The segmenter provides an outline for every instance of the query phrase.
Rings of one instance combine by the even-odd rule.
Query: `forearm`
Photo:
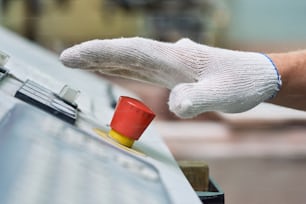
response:
[[[267,54],[272,60],[276,66],[281,76],[282,81],[282,85],[280,90],[276,97],[269,101],[271,103],[288,107],[297,109],[306,110],[306,50],[298,51],[286,53]]]

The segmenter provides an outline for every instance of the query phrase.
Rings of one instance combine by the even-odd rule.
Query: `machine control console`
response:
[[[72,105],[66,102],[56,94],[50,90],[35,82],[30,80],[27,80],[16,93],[14,97],[21,99],[21,100],[37,107],[63,120],[71,124],[74,124],[77,118],[78,112],[78,111],[75,105]]]

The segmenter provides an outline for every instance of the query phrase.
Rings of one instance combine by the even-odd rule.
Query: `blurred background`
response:
[[[300,0],[290,1],[282,0],[132,0],[0,0],[0,25],[18,33],[46,48],[58,54],[64,49],[75,44],[88,40],[120,37],[139,36],[173,42],[183,37],[187,37],[197,42],[223,48],[262,52],[280,52],[306,48],[306,1]],[[240,114],[205,113],[192,120],[180,120],[168,111],[167,103],[169,91],[164,89],[132,81],[99,75],[100,76],[130,90],[138,95],[157,114],[156,127],[164,139],[177,160],[198,160],[208,162],[210,173],[225,192],[226,203],[244,204],[275,203],[281,204],[294,203],[306,203],[306,113],[299,111],[280,107],[268,104],[262,104],[251,110]]]

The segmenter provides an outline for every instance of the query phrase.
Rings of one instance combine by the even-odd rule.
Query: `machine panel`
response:
[[[139,140],[135,141],[132,148],[125,147],[115,142],[108,137],[109,124],[114,114],[114,107],[119,97],[123,95],[132,97],[136,96],[91,73],[78,70],[65,68],[59,61],[56,55],[26,40],[11,32],[0,27],[0,39],[7,39],[0,44],[0,190],[0,203],[7,204],[21,203],[26,204],[44,203],[48,204],[109,203],[153,203],[195,204],[201,202],[175,161],[169,150],[153,126],[148,127]],[[6,54],[10,55],[9,61]]]
[[[154,204],[171,203],[158,172],[153,166],[110,145],[94,138],[82,131],[46,113],[25,104],[18,104],[1,119],[0,126],[0,162],[1,166],[0,183],[0,203],[29,203],[33,204],[48,203],[72,203],[76,204],[91,203],[149,203]]]

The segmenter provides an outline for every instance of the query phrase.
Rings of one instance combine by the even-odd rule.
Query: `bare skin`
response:
[[[301,50],[303,51],[298,51],[286,53],[279,53],[267,54],[272,60],[276,66],[281,76],[282,82],[282,86],[279,92],[276,97],[269,101],[271,103],[295,109],[306,110],[306,50]]]

